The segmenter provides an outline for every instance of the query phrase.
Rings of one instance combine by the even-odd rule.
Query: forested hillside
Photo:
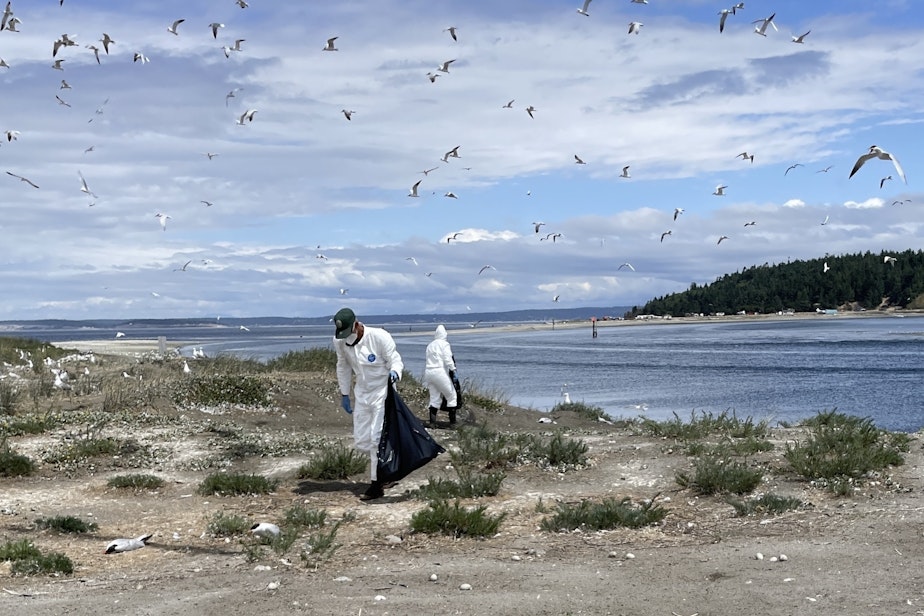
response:
[[[654,299],[640,307],[636,306],[627,315],[628,319],[643,314],[682,316],[689,314],[735,313],[740,312],[771,313],[789,309],[804,312],[820,309],[877,309],[887,307],[924,308],[924,252],[908,250],[900,253],[866,253],[751,267],[732,274],[728,274],[705,286],[692,284],[688,290]]]

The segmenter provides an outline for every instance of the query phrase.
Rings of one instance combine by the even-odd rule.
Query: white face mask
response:
[[[358,337],[357,332],[352,332],[344,339],[346,346],[352,346],[356,344]]]

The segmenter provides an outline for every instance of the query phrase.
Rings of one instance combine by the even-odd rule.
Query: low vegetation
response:
[[[485,423],[473,426],[464,426],[458,430],[458,445],[461,452],[460,459],[464,460],[467,465],[484,470],[502,469],[514,464],[534,464],[542,468],[547,468],[563,471],[581,467],[586,464],[587,445],[583,441],[565,437],[561,432],[556,432],[550,437],[529,433],[506,435],[490,429]]]
[[[88,523],[75,516],[66,515],[64,516],[56,516],[49,518],[39,518],[35,522],[37,528],[54,530],[60,533],[65,533],[78,534],[96,532],[99,526],[95,523]]]
[[[293,372],[330,372],[335,369],[337,360],[336,353],[333,349],[329,348],[312,348],[299,351],[290,351],[267,362],[266,367],[270,371]]]
[[[269,404],[269,386],[267,381],[258,375],[251,374],[219,373],[208,376],[195,376],[186,380],[184,386],[177,392],[176,397],[178,403],[189,406],[202,405],[206,406],[235,405],[265,406]]]
[[[155,490],[164,486],[165,482],[162,478],[149,474],[143,474],[138,473],[134,474],[120,475],[110,478],[106,485],[111,488],[121,489],[144,490]]]
[[[241,535],[250,529],[252,525],[250,521],[245,517],[237,514],[227,514],[222,511],[217,511],[209,517],[206,528],[206,532],[213,537],[232,537]]]
[[[784,456],[795,472],[808,480],[820,480],[828,485],[835,494],[844,495],[852,493],[852,485],[868,473],[904,463],[903,453],[908,451],[910,437],[904,433],[894,433],[877,428],[870,419],[847,415],[831,410],[819,414],[802,423],[809,429],[809,436],[805,441],[794,445],[788,443]]]
[[[369,457],[355,450],[339,443],[320,447],[311,460],[299,467],[296,473],[297,478],[302,479],[327,480],[341,480],[362,472],[369,466]]]
[[[557,415],[563,413],[573,413],[591,420],[608,419],[605,411],[600,407],[586,404],[582,402],[559,402],[550,410],[550,415]]]
[[[35,469],[35,464],[29,457],[17,453],[9,446],[5,437],[0,440],[0,477],[18,477],[31,475]]]
[[[769,426],[767,420],[756,422],[750,417],[741,420],[734,412],[724,411],[716,415],[710,412],[700,412],[692,411],[689,421],[685,421],[675,412],[672,419],[657,421],[647,418],[642,418],[641,423],[642,432],[653,436],[666,438],[682,441],[693,441],[716,435],[728,438],[759,438],[766,437],[769,433]]]
[[[0,562],[11,562],[11,573],[22,575],[51,574],[58,574],[71,575],[74,570],[74,565],[70,558],[63,554],[56,552],[44,554],[27,539],[0,544]]]
[[[200,495],[219,495],[223,496],[234,495],[255,495],[271,493],[276,489],[278,482],[259,475],[236,473],[225,473],[219,472],[207,476],[201,483],[198,489]]]
[[[487,506],[478,506],[470,508],[466,508],[456,501],[451,504],[446,500],[437,500],[430,502],[426,508],[413,514],[410,524],[411,531],[428,534],[440,534],[453,536],[459,538],[463,536],[481,538],[495,535],[507,513],[495,515],[487,514]]]
[[[667,510],[656,503],[657,496],[636,505],[627,497],[620,499],[610,498],[597,502],[585,500],[575,505],[567,504],[559,504],[555,514],[542,520],[540,528],[548,532],[561,532],[579,529],[594,530],[606,530],[623,527],[636,529],[660,522],[667,514]]]
[[[681,487],[688,488],[701,495],[708,495],[729,493],[738,495],[750,493],[762,482],[763,472],[727,458],[702,457],[696,460],[693,473],[681,472],[676,473],[676,481]]]
[[[806,504],[798,498],[781,496],[770,493],[766,493],[756,498],[746,499],[738,499],[730,496],[726,498],[726,502],[734,508],[737,516],[742,517],[748,516],[753,514],[770,515],[777,515],[803,507]]]

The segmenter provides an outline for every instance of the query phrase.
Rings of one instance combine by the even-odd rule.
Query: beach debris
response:
[[[352,578],[351,578],[347,576],[339,576],[333,579],[333,581],[338,582],[352,582]]]
[[[387,599],[387,597],[383,595],[376,595],[374,598],[375,601],[383,601]]]
[[[760,552],[757,552],[755,555],[755,559],[758,560],[762,560],[764,559],[764,555]]]
[[[472,585],[471,585],[467,583],[464,583],[459,586],[459,590],[464,591],[468,591],[472,590]]]
[[[434,582],[435,582],[438,580],[438,576],[436,573],[432,573],[429,577],[429,581]]]

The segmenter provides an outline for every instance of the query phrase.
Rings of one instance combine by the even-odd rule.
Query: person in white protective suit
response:
[[[449,423],[453,426],[456,422],[456,413],[458,405],[457,394],[453,381],[457,378],[454,358],[445,327],[441,324],[436,327],[433,340],[426,346],[425,361],[425,368],[423,383],[429,390],[429,418],[431,425],[435,425],[443,397],[446,401],[446,408],[449,414]]]
[[[363,500],[372,500],[384,496],[384,486],[377,478],[378,457],[377,453],[383,425],[387,388],[400,379],[403,371],[403,363],[392,336],[384,329],[366,326],[358,320],[351,309],[343,308],[333,317],[336,329],[333,343],[337,358],[336,372],[341,398],[341,406],[353,419],[354,446],[357,450],[367,453],[370,458],[370,487],[359,497]],[[351,389],[354,396],[354,404],[349,403]]]

